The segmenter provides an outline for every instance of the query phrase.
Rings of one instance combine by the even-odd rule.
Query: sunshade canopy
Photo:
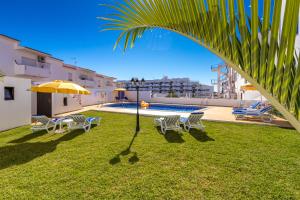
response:
[[[247,85],[241,86],[241,89],[244,90],[253,90],[251,91],[257,90],[253,85],[249,84]]]
[[[54,81],[41,84],[37,86],[32,86],[31,91],[35,92],[48,93],[55,93],[74,94],[81,94],[88,95],[92,93],[79,85],[69,81],[58,80],[54,80]]]
[[[126,91],[126,89],[124,88],[118,88],[114,89],[114,91]]]

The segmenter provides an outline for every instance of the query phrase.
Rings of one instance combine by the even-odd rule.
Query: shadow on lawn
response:
[[[161,131],[160,127],[156,127],[157,131],[164,136],[165,139],[170,143],[184,143],[185,141],[182,137],[182,133],[179,133],[175,131],[167,131],[166,134],[161,133]]]
[[[126,156],[130,154],[132,154],[132,155],[128,160],[128,161],[130,164],[134,164],[139,161],[139,159],[137,155],[137,152],[133,152],[131,151],[131,147],[134,141],[138,134],[138,132],[135,132],[135,133],[129,145],[126,149],[122,151],[111,159],[109,162],[111,165],[114,165],[121,162],[121,156]]]
[[[78,130],[74,131],[72,131],[55,140],[54,140],[47,142],[26,143],[22,143],[8,146],[0,147],[0,170],[7,168],[11,166],[23,164],[29,162],[34,159],[41,156],[54,151],[59,143],[62,142],[71,140],[80,135],[84,133],[84,131]]]
[[[30,134],[24,136],[20,138],[10,141],[9,143],[22,143],[30,140],[44,135],[47,134],[47,131],[40,131],[36,132],[33,132]]]
[[[191,129],[189,133],[191,133],[189,134],[197,140],[201,142],[214,141],[215,141],[215,140],[207,135],[207,133],[200,130],[195,129]]]

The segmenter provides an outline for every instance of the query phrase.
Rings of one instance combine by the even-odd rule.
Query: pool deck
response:
[[[274,118],[272,122],[273,123],[266,123],[262,122],[259,120],[250,119],[244,120],[236,120],[234,116],[233,114],[232,116],[232,108],[230,107],[208,106],[207,107],[201,110],[205,113],[204,114],[203,120],[212,121],[241,123],[246,124],[256,124],[263,125],[276,126],[288,128],[292,128],[292,126],[285,120],[281,118],[275,117]],[[75,111],[58,115],[59,116],[65,116],[70,114],[74,114],[86,111],[92,110],[110,112],[122,113],[131,114],[136,114],[136,110],[134,109],[117,108],[113,107],[107,107],[100,105],[94,105],[92,106],[87,106],[80,110]],[[154,110],[140,109],[140,113],[141,115],[150,116],[159,116],[174,115],[178,114],[182,117],[186,117],[191,113],[181,112],[162,111]]]

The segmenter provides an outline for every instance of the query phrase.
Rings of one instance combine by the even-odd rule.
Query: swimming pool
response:
[[[197,110],[203,109],[204,107],[197,106],[179,105],[172,105],[162,104],[158,104],[154,103],[156,104],[150,104],[149,108],[146,110],[159,110],[166,111],[183,112],[193,112]],[[136,103],[113,103],[115,104],[110,104],[104,106],[106,107],[121,108],[132,109],[136,109]]]

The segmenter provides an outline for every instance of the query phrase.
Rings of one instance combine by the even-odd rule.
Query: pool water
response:
[[[166,111],[183,112],[193,112],[205,108],[203,107],[197,106],[179,105],[175,105],[157,104],[150,104],[149,108],[146,109],[149,110],[157,110]],[[113,103],[115,104],[111,104],[104,106],[106,107],[121,108],[132,109],[136,109],[136,103]]]

